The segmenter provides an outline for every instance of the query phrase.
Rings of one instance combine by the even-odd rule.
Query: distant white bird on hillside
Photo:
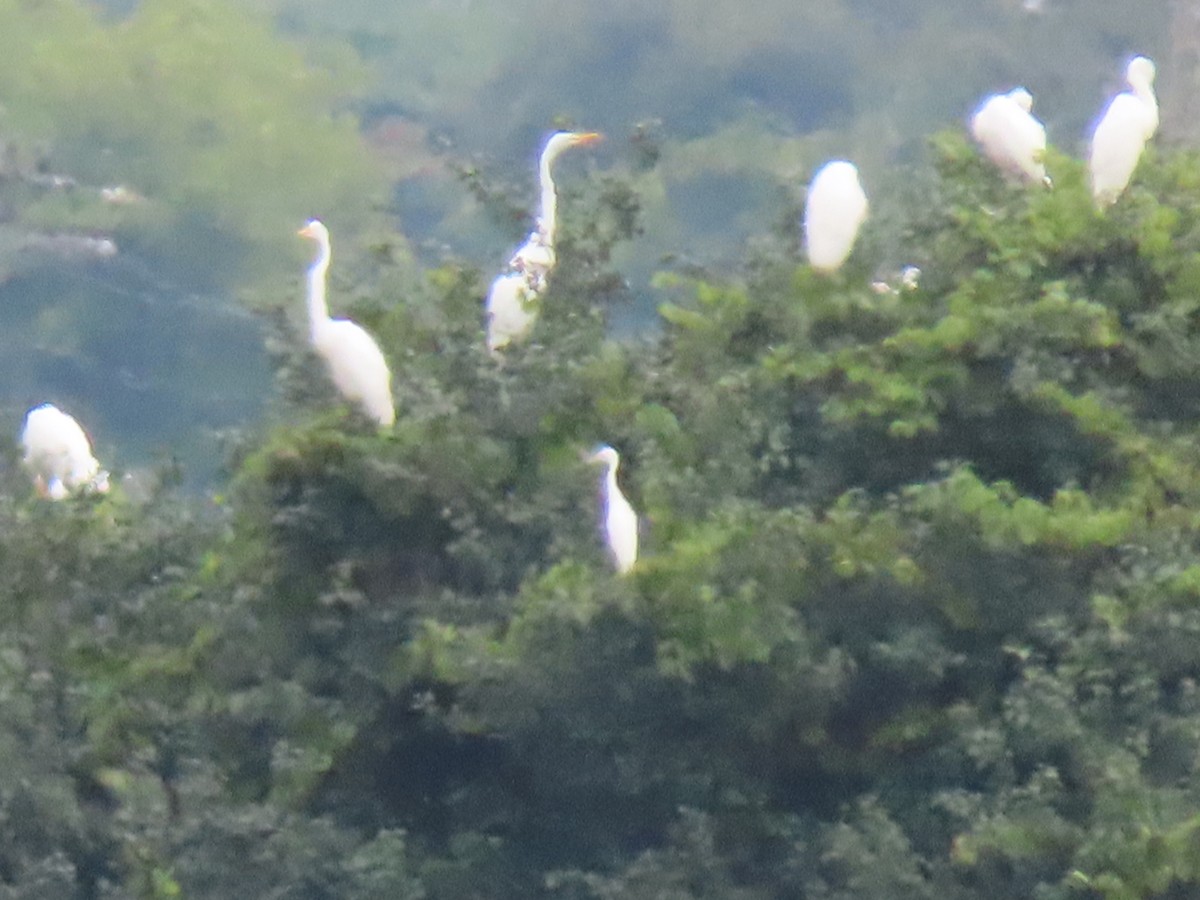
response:
[[[838,270],[849,256],[861,226],[867,217],[868,201],[860,182],[857,168],[854,164],[843,160],[835,160],[825,164],[814,176],[808,188],[804,217],[805,244],[810,265],[818,271],[829,273]]]
[[[316,242],[319,248],[317,257],[308,270],[307,301],[310,324],[310,343],[325,362],[334,385],[345,399],[358,407],[381,426],[391,426],[395,420],[395,411],[391,388],[391,372],[376,341],[359,325],[347,319],[330,318],[326,297],[327,276],[332,254],[329,233],[324,224],[314,219],[297,233]]]
[[[108,473],[102,470],[93,453],[91,442],[83,429],[75,419],[51,404],[44,404],[27,411],[21,437],[25,465],[30,472],[38,495],[59,501],[75,491],[105,492],[109,489]]]
[[[1149,58],[1139,56],[1128,62],[1125,79],[1132,90],[1117,94],[1110,102],[1094,130],[1090,151],[1089,164],[1093,195],[1098,205],[1102,207],[1113,203],[1128,185],[1145,145],[1156,132],[1159,122],[1158,105],[1154,91],[1155,65]]]
[[[1024,88],[1018,87],[1007,93],[992,95],[983,102],[971,118],[971,133],[989,159],[1007,175],[1023,180],[1051,186],[1042,159],[1046,146],[1045,128],[1032,114],[1032,95]]]
[[[557,191],[552,175],[552,165],[561,154],[569,148],[590,145],[602,139],[600,133],[559,131],[552,134],[545,144],[539,159],[540,197],[536,228],[516,251],[508,264],[509,271],[497,277],[490,288],[485,307],[487,315],[487,348],[494,353],[527,335],[537,315],[537,301],[556,262],[555,247],[557,228]]]
[[[619,574],[625,574],[632,569],[638,554],[638,518],[631,505],[622,492],[617,482],[617,473],[619,465],[619,455],[615,449],[607,445],[600,445],[586,458],[589,462],[604,466],[600,488],[602,527],[611,560]]]

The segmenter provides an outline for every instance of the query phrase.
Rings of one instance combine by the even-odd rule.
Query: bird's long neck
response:
[[[1151,83],[1143,81],[1140,81],[1132,85],[1135,94],[1143,103],[1149,112],[1152,123],[1150,127],[1151,133],[1158,128],[1159,116],[1159,111],[1156,96]]]
[[[604,492],[606,501],[611,503],[612,499],[619,495],[619,487],[617,481],[617,471],[619,463],[614,460],[606,469],[604,477]]]
[[[553,248],[556,234],[557,202],[556,188],[552,177],[551,166],[558,153],[544,153],[539,163],[540,203],[538,227],[544,242],[548,246]]]
[[[308,311],[310,323],[310,331],[315,334],[319,326],[330,319],[326,296],[327,275],[331,259],[331,249],[328,241],[321,241],[319,247],[318,256],[307,272],[308,286]]]

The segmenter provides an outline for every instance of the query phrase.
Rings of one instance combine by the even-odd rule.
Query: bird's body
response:
[[[556,262],[554,247],[547,242],[547,238],[540,227],[532,232],[509,261],[510,270],[524,274],[536,283],[542,283]]]
[[[495,353],[507,346],[514,340],[520,340],[529,332],[536,317],[537,291],[531,283],[530,275],[517,271],[500,275],[492,283],[486,303],[488,322],[486,339],[489,352]]]
[[[557,194],[552,175],[552,164],[567,148],[592,144],[602,137],[596,132],[567,132],[559,131],[550,136],[539,158],[540,197],[536,228],[509,261],[509,271],[497,277],[490,288],[486,303],[487,323],[487,348],[493,353],[526,336],[532,326],[537,314],[537,298],[545,289],[549,275],[556,262],[555,245],[557,226]]]
[[[319,220],[312,220],[298,233],[317,242],[319,249],[318,256],[308,271],[308,308],[310,323],[310,341],[314,349],[324,359],[332,381],[344,399],[355,405],[381,426],[391,426],[396,419],[391,389],[391,372],[376,341],[361,326],[347,319],[330,318],[326,298],[326,283],[331,254],[328,230]]]
[[[65,499],[70,493],[80,490],[103,492],[108,490],[108,473],[102,470],[93,453],[91,442],[83,429],[75,419],[51,404],[44,404],[28,411],[21,436],[24,453],[24,463],[32,475],[36,489],[41,496],[56,500]]]
[[[610,557],[618,573],[625,574],[631,570],[636,561],[638,553],[638,517],[619,487],[616,476],[619,465],[619,456],[616,450],[603,444],[590,455],[589,462],[603,465],[605,469],[600,488],[602,515],[602,526]]]
[[[1118,94],[1110,102],[1094,130],[1089,157],[1089,166],[1093,195],[1098,205],[1103,207],[1114,202],[1128,185],[1146,144],[1155,133],[1159,123],[1158,105],[1153,88],[1155,66],[1147,57],[1136,57],[1127,65],[1126,78],[1131,90]]]
[[[332,381],[343,397],[360,408],[381,426],[391,426],[395,420],[395,410],[391,392],[390,371],[380,349],[372,337],[360,325],[345,319],[328,319],[311,330],[311,345],[325,361]]]
[[[1032,95],[1023,88],[1017,88],[1007,93],[992,95],[980,106],[971,118],[971,133],[989,159],[1007,175],[1030,182],[1050,184],[1042,158],[1046,147],[1045,127],[1032,114]]]
[[[814,269],[824,272],[833,272],[840,268],[851,252],[859,230],[868,214],[868,201],[860,182],[856,166],[845,160],[835,160],[824,165],[816,174],[809,185],[805,208],[804,221],[805,242],[809,261]]]

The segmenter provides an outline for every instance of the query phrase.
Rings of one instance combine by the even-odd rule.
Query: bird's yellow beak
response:
[[[300,229],[296,232],[298,236],[307,237],[311,238],[313,235],[311,230],[311,226],[307,225]]]
[[[576,141],[577,145],[588,145],[603,141],[603,134],[598,132],[588,132],[580,134]]]

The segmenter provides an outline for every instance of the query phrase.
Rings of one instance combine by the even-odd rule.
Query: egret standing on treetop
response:
[[[358,407],[381,426],[391,426],[396,419],[391,389],[391,373],[377,343],[361,326],[347,319],[330,318],[326,297],[327,275],[331,258],[331,248],[328,230],[320,221],[312,219],[297,234],[314,240],[319,248],[317,257],[308,270],[307,297],[311,345],[325,361],[332,380],[343,397]]]
[[[625,574],[630,571],[637,559],[638,545],[638,518],[631,505],[619,488],[616,477],[619,464],[619,455],[615,449],[607,445],[600,445],[586,458],[589,463],[604,465],[605,469],[600,486],[603,530],[610,556],[618,573]]]
[[[827,163],[816,173],[808,188],[804,217],[804,228],[807,253],[811,266],[818,271],[829,273],[839,269],[850,254],[859,230],[868,213],[868,201],[859,179],[857,167],[848,161],[836,160]]]
[[[1126,69],[1126,81],[1132,90],[1120,93],[1112,99],[1097,125],[1092,138],[1089,162],[1093,196],[1100,207],[1112,204],[1128,185],[1146,143],[1156,131],[1159,123],[1158,105],[1154,92],[1155,66],[1149,58],[1138,56],[1129,62]]]
[[[973,137],[982,147],[986,156],[1007,175],[1048,186],[1051,184],[1042,161],[1046,146],[1045,128],[1032,114],[1032,96],[1026,89],[1019,87],[1005,93],[990,96],[972,116],[970,128]]]
[[[24,453],[24,464],[30,470],[38,495],[56,500],[65,499],[71,492],[81,489],[103,492],[108,490],[108,473],[101,470],[98,462],[94,456],[89,438],[77,421],[50,403],[28,410],[21,436]]]
[[[552,165],[561,153],[572,147],[592,144],[602,138],[597,132],[560,132],[553,133],[546,143],[539,159],[540,203],[535,229],[510,259],[508,272],[497,277],[492,284],[486,303],[488,350],[494,353],[527,334],[536,316],[536,301],[545,287],[548,276],[555,263],[555,247],[557,223],[557,194],[551,171]]]

